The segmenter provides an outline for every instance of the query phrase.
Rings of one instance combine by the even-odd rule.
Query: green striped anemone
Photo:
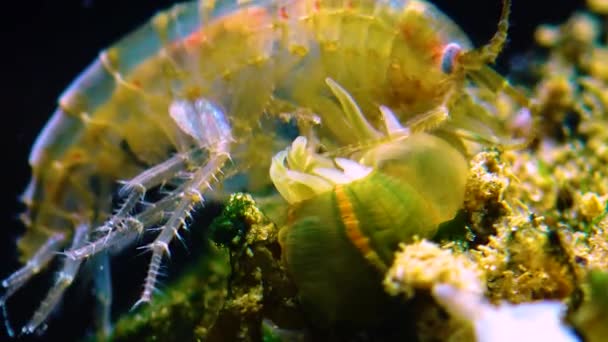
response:
[[[439,224],[453,218],[462,205],[468,169],[468,162],[459,149],[440,137],[427,133],[412,133],[400,125],[389,108],[381,107],[386,127],[376,141],[343,156],[331,157],[315,152],[315,146],[302,136],[295,139],[290,147],[276,155],[271,166],[270,175],[277,189],[290,205],[287,223],[281,230],[280,237],[283,261],[298,288],[301,303],[316,323],[324,325],[348,325],[363,326],[374,324],[390,303],[381,286],[381,279],[392,260],[399,243],[412,241],[414,237],[429,238],[434,235]],[[359,112],[349,120],[366,120],[348,93],[338,85],[328,81],[337,98],[346,98],[349,108]]]

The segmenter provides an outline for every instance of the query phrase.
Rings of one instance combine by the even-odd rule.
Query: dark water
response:
[[[79,0],[69,1],[34,1],[15,1],[3,5],[4,12],[2,50],[2,69],[1,116],[3,123],[2,146],[8,154],[0,163],[8,176],[0,193],[3,205],[0,211],[0,280],[18,267],[14,239],[24,230],[16,218],[22,209],[17,199],[29,179],[28,155],[31,144],[54,109],[56,99],[65,87],[95,58],[100,50],[143,22],[157,11],[176,1],[136,0]],[[559,23],[576,9],[582,8],[583,0],[513,0],[510,41],[505,54],[499,61],[501,69],[506,69],[510,57],[531,48],[533,30],[539,23],[550,22]],[[500,0],[443,0],[434,2],[464,28],[477,45],[488,40],[494,32],[500,9]],[[44,336],[32,339],[70,341],[82,334],[91,316],[92,301],[86,290],[88,285],[80,281],[67,294],[70,299],[50,321],[50,327]],[[10,312],[15,321],[22,322],[32,314],[52,278],[49,274],[36,279],[35,283],[10,301]],[[130,257],[127,261],[130,267],[121,271],[127,273],[132,269],[138,285],[143,279],[148,257]],[[4,330],[0,328],[0,340],[7,339]]]

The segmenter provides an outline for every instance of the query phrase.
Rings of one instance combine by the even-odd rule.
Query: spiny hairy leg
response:
[[[58,271],[55,283],[48,293],[45,299],[43,300],[31,319],[22,329],[22,334],[29,334],[35,332],[46,319],[56,306],[62,297],[64,292],[71,284],[81,264],[81,260],[73,260],[65,257],[63,267]],[[77,227],[73,237],[72,248],[77,248],[86,243],[87,237],[89,232],[90,226],[89,224],[82,224]]]
[[[105,233],[100,237],[85,245],[79,248],[65,251],[64,254],[73,259],[81,259],[91,257],[102,252],[111,252],[109,253],[119,252],[131,244],[139,238],[144,231],[145,227],[152,227],[166,220],[168,214],[176,210],[179,195],[183,190],[185,186],[183,184],[158,202],[146,204],[146,209],[139,213],[134,215],[121,218],[121,225]]]
[[[188,165],[199,155],[200,148],[197,148],[184,153],[178,153],[165,161],[146,170],[129,180],[123,181],[123,185],[118,193],[119,197],[123,199],[122,205],[115,211],[114,215],[107,220],[102,226],[97,228],[95,232],[105,232],[108,234],[105,238],[109,239],[110,233],[118,229],[128,229],[125,225],[136,207],[138,203],[142,203],[144,196],[148,189],[155,187],[167,182],[173,178],[178,174],[186,170]]]
[[[169,245],[175,236],[181,240],[179,233],[179,228],[186,228],[186,220],[197,205],[202,205],[204,199],[202,195],[203,191],[209,188],[211,183],[229,158],[228,149],[229,141],[219,143],[217,149],[213,153],[208,163],[203,167],[194,173],[192,179],[188,182],[185,190],[178,195],[179,202],[168,220],[160,229],[160,233],[156,239],[146,247],[152,251],[152,255],[142,294],[134,306],[136,307],[143,303],[149,302],[155,289],[157,279],[163,256],[169,256]]]
[[[146,229],[159,224],[164,221],[169,213],[175,211],[179,200],[179,194],[186,188],[184,184],[169,192],[159,201],[145,204],[146,209],[133,215],[132,209],[124,210],[124,204],[118,212],[95,231],[101,235],[89,243],[79,248],[65,251],[66,255],[72,259],[80,259],[87,258],[106,251],[112,252],[119,251],[133,242],[144,233]],[[133,202],[133,207],[142,200],[145,193],[144,187],[141,182],[136,183],[131,181],[138,179],[142,180],[144,173],[146,179],[161,179],[155,172],[156,166],[143,172],[125,184],[131,189],[125,203]],[[160,184],[188,174],[185,165],[181,168],[175,168],[173,174],[166,173],[166,179],[155,186]],[[172,156],[172,160],[178,159]],[[160,169],[168,170],[161,167]],[[131,199],[136,196],[135,200]],[[201,154],[199,149],[198,154]]]
[[[205,164],[205,158],[209,159],[207,163],[213,164],[211,154],[219,151],[218,146],[228,146],[232,139],[230,126],[224,112],[216,105],[204,99],[198,99],[194,101],[177,100],[172,103],[168,112],[184,135],[192,140],[195,147],[186,152],[178,153],[165,161],[146,170],[129,180],[123,182],[123,186],[119,192],[119,197],[124,198],[124,202],[110,219],[94,232],[102,234],[89,244],[77,249],[70,249],[64,253],[72,259],[80,259],[92,256],[100,252],[115,249],[120,249],[134,241],[147,229],[163,222],[167,217],[166,213],[179,210],[180,195],[192,181],[190,180],[196,172],[190,171]],[[167,191],[162,199],[154,203],[142,203],[147,190],[168,183],[176,183],[180,184],[176,189]],[[137,214],[133,213],[138,203],[144,204],[148,208]],[[228,154],[227,150],[222,152]]]
[[[60,232],[51,236],[38,250],[31,259],[28,260],[26,264],[2,281],[1,285],[5,292],[0,297],[0,309],[4,318],[5,327],[8,335],[13,336],[14,334],[10,324],[6,307],[6,301],[17,291],[23,286],[35,275],[47,266],[53,258],[62,247],[66,236]]]
[[[160,232],[156,239],[146,247],[152,251],[152,255],[142,293],[134,308],[143,303],[150,302],[160,270],[163,256],[169,256],[169,245],[175,236],[181,240],[179,233],[179,228],[186,228],[186,220],[190,215],[196,205],[203,205],[203,193],[209,188],[212,181],[216,180],[224,165],[229,159],[230,145],[233,139],[230,125],[224,112],[218,107],[212,103],[203,99],[192,102],[184,101],[177,101],[170,107],[170,114],[177,124],[184,132],[195,140],[201,148],[208,148],[210,157],[206,163],[191,173],[183,187],[172,195],[177,199],[175,208],[164,225],[159,228]]]
[[[95,255],[102,252],[120,249],[136,240],[140,236],[143,231],[143,224],[133,217],[125,217],[119,229],[112,230],[103,236],[89,243],[79,246],[73,247],[63,253],[71,260],[81,260]]]
[[[224,112],[215,104],[204,99],[198,99],[193,101],[177,100],[170,106],[169,113],[185,137],[192,142],[192,149],[175,155],[163,162],[144,171],[130,180],[126,181],[118,194],[124,201],[113,216],[94,232],[98,235],[91,243],[71,248],[64,253],[72,260],[80,260],[103,252],[119,250],[135,241],[145,232],[159,232],[157,238],[144,248],[153,251],[142,294],[135,306],[151,300],[164,255],[169,255],[169,245],[175,236],[181,240],[178,229],[185,228],[187,220],[196,206],[203,204],[203,193],[211,188],[211,183],[217,180],[226,162],[230,160],[230,146],[233,140],[231,128]],[[143,203],[147,191],[152,188],[156,188],[168,183],[170,188],[161,190],[162,197],[154,203]]]
[[[38,273],[47,266],[52,259],[61,248],[65,238],[65,234],[58,233],[51,236],[39,249],[29,261],[21,268],[2,281],[1,285],[4,288],[5,292],[0,298],[0,305],[4,305],[7,299],[25,284],[30,278]]]

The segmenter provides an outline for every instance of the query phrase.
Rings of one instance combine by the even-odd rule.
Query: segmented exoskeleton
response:
[[[34,177],[22,198],[29,208],[24,217],[29,229],[19,243],[26,265],[1,283],[6,292],[0,300],[1,305],[36,273],[43,269],[57,252],[64,251],[65,263],[55,284],[22,332],[32,333],[44,322],[77,272],[80,260],[94,256],[106,261],[107,253],[131,245],[144,231],[159,234],[147,247],[152,255],[139,303],[150,302],[162,260],[169,255],[169,245],[185,227],[189,216],[209,196],[222,196],[233,184],[254,193],[272,186],[268,172],[273,155],[291,143],[291,137],[280,128],[291,123],[327,155],[352,157],[351,150],[367,150],[361,146],[381,146],[384,141],[393,145],[395,137],[378,133],[379,127],[407,128],[407,135],[428,132],[462,151],[461,137],[496,142],[503,133],[500,124],[468,93],[468,79],[493,91],[507,91],[523,104],[527,102],[488,66],[502,49],[506,36],[509,1],[504,0],[499,29],[489,44],[475,50],[454,23],[428,2],[417,0],[360,0],[330,1],[323,0],[253,1],[243,3],[203,1],[174,6],[107,50],[72,84],[59,100],[59,107],[35,143],[30,159]],[[113,188],[120,182],[119,207],[111,208]],[[161,187],[162,196],[153,202],[145,194]],[[364,120],[354,118],[364,112]],[[103,287],[109,288],[107,275]]]

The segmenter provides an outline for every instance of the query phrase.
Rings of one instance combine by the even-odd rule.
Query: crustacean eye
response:
[[[450,74],[454,71],[458,56],[462,53],[462,49],[460,45],[456,43],[450,43],[442,50],[441,63],[441,68],[444,73]]]

